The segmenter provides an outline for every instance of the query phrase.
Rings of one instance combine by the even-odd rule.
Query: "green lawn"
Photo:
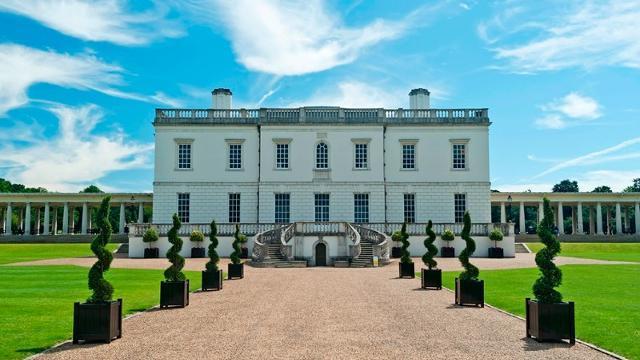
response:
[[[40,266],[18,267],[0,266],[0,359],[19,359],[42,351],[60,341],[71,338],[73,311],[73,303],[77,301],[83,302],[90,294],[86,283],[88,268],[72,266]],[[123,298],[124,313],[128,314],[149,308],[159,303],[159,283],[163,278],[163,270],[117,269],[111,269],[105,276],[115,287],[114,298]],[[200,272],[185,272],[191,280],[190,289],[200,288]]]
[[[90,249],[90,243],[75,244],[63,243],[59,244],[0,244],[0,265],[5,264],[19,262],[46,259],[91,256],[93,255]],[[119,244],[108,244],[107,248],[111,251],[115,250]]]
[[[640,262],[640,243],[561,243],[561,256],[596,259],[602,260],[623,261]],[[541,243],[527,243],[527,245],[533,252],[537,252],[545,246]]]
[[[564,301],[574,301],[576,314],[576,335],[581,339],[632,359],[640,359],[640,265],[567,265],[560,267],[563,271],[563,284],[559,289],[564,296]],[[482,270],[479,277],[485,281],[485,295],[487,303],[507,311],[525,317],[525,297],[533,297],[531,287],[539,273],[537,268],[528,269],[498,270]],[[460,272],[444,272],[443,277],[444,286],[454,289],[454,279]]]

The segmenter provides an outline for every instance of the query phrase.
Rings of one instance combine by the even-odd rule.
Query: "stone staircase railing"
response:
[[[252,252],[252,258],[256,261],[260,261],[269,260],[269,256],[268,251],[269,244],[277,243],[281,243],[281,237],[282,229],[285,227],[283,226],[277,228],[264,231],[259,233],[255,235],[254,240],[254,244]]]
[[[280,239],[280,249],[281,253],[285,259],[289,260],[293,260],[293,245],[288,243],[295,235],[296,224],[292,223],[282,229]]]
[[[388,264],[390,261],[390,250],[389,252],[390,241],[389,237],[385,234],[377,230],[364,227],[360,225],[353,225],[354,229],[360,234],[361,240],[372,243],[373,252],[373,256],[377,256],[382,264]]]
[[[359,257],[361,252],[361,236],[359,232],[349,223],[345,223],[345,234],[347,238],[351,240],[352,244],[349,245],[349,255],[351,259],[355,259]]]

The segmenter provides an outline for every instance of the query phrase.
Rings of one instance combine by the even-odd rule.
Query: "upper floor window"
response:
[[[229,223],[240,223],[240,193],[228,193],[228,215]]]
[[[289,143],[276,143],[276,168],[279,169],[288,169],[289,167]]]
[[[366,143],[355,143],[355,168],[358,169],[367,169],[368,167],[368,144]]]
[[[179,220],[183,223],[189,223],[190,219],[190,193],[178,193],[177,213]]]
[[[415,169],[415,144],[402,144],[402,169]]]
[[[229,143],[229,169],[241,169],[242,167],[242,144],[240,143]]]
[[[468,140],[452,140],[452,169],[467,169],[467,146]]]
[[[322,142],[316,145],[316,168],[319,169],[327,169],[328,167],[328,146],[326,143]]]
[[[456,223],[460,223],[464,221],[464,214],[466,210],[466,194],[454,194],[454,220]]]
[[[192,169],[192,142],[190,141],[182,140],[177,142],[177,169]]]

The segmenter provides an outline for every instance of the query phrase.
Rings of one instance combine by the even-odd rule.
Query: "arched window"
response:
[[[322,142],[316,145],[316,168],[319,169],[327,169],[328,167],[328,146],[326,143]]]

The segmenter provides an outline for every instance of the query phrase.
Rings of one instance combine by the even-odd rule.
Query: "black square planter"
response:
[[[230,263],[229,265],[228,263],[228,278],[229,280],[236,279],[242,279],[244,276],[244,265],[243,263],[237,264]]]
[[[455,282],[455,304],[461,306],[466,305],[470,305],[484,307],[484,280],[462,280],[456,277]]]
[[[215,271],[217,272],[202,271],[202,291],[215,290],[221,290],[223,286],[223,271],[221,270]]]
[[[441,269],[421,269],[421,287],[424,289],[436,289],[441,290],[442,286],[442,274]]]
[[[160,302],[160,308],[177,307],[184,307],[189,305],[189,280],[183,281],[161,281]]]
[[[491,258],[504,258],[504,253],[503,248],[497,247],[490,247],[488,250],[488,257]]]
[[[392,247],[391,250],[391,258],[400,258],[401,256],[401,247]]]
[[[538,341],[556,341],[569,340],[570,344],[575,344],[575,315],[574,302],[567,302],[548,304],[538,303],[536,300],[525,299],[526,311],[526,336],[529,338],[533,337]]]
[[[73,342],[75,345],[82,341],[88,342],[99,341],[109,343],[114,339],[121,338],[122,332],[122,299],[118,299],[117,301],[113,301],[101,303],[74,303]]]
[[[191,248],[191,258],[204,258],[205,256],[205,248],[203,247],[193,247],[195,248]]]
[[[415,276],[414,263],[404,263],[400,262],[399,265],[399,277],[402,278],[415,278]]]
[[[248,248],[244,247],[242,248],[241,249],[241,253],[240,258],[244,259],[248,259]]]
[[[144,258],[159,258],[159,248],[145,248],[144,251]]]
[[[440,256],[444,258],[451,258],[455,257],[455,248],[453,247],[441,247],[440,252]]]

